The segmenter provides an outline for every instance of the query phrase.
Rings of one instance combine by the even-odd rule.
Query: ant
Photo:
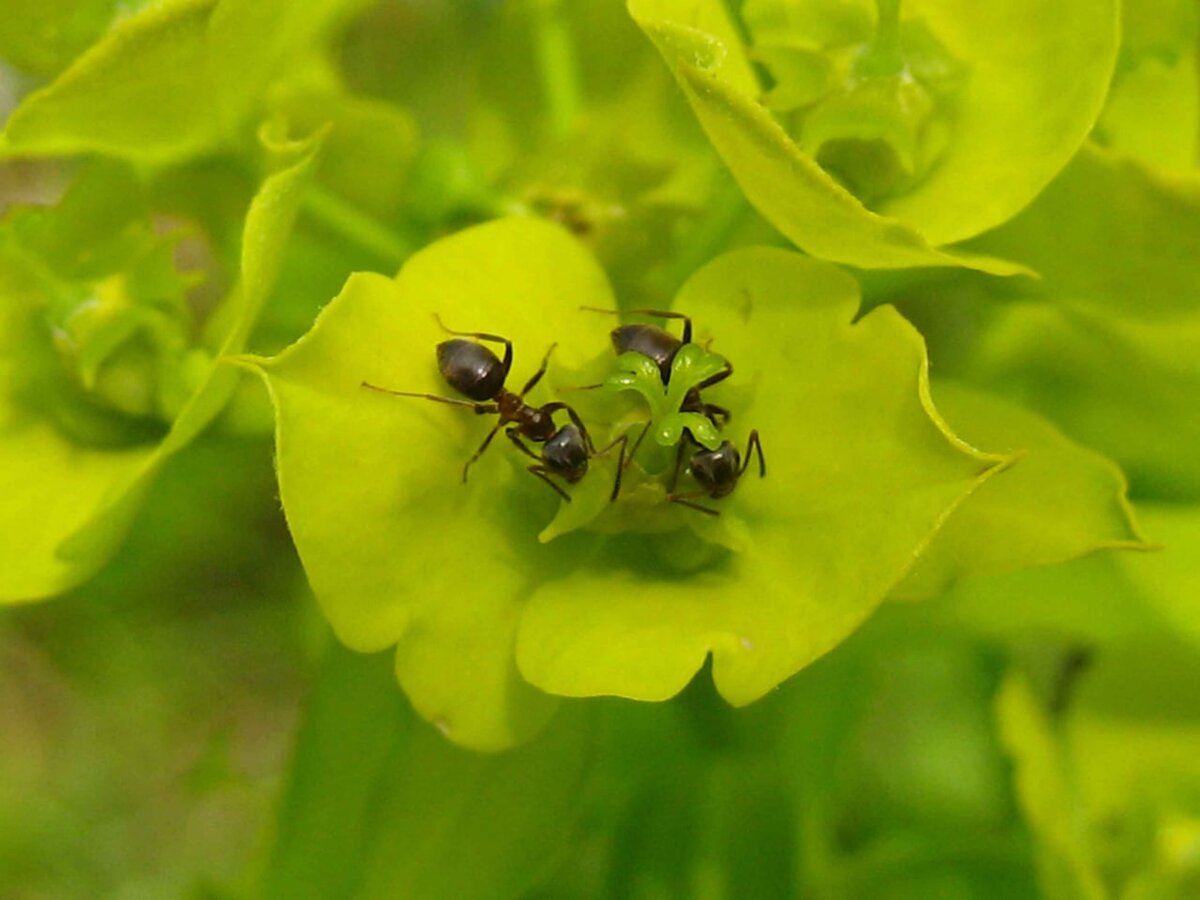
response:
[[[714,451],[698,446],[687,467],[702,490],[676,495],[675,490],[683,463],[686,437],[679,443],[673,472],[668,489],[668,500],[713,516],[720,515],[719,511],[691,502],[694,497],[721,498],[731,493],[750,462],[752,452],[757,451],[761,478],[766,474],[765,459],[757,430],[751,430],[744,458],[730,441],[726,440]],[[616,353],[637,352],[651,359],[658,366],[664,386],[668,384],[673,362],[681,347],[692,342],[692,319],[685,314],[663,310],[635,309],[626,312],[666,319],[683,319],[682,338],[677,338],[661,327],[648,324],[625,324],[613,329],[610,336]],[[702,400],[700,391],[730,378],[734,367],[726,359],[724,368],[689,390],[679,411],[698,413],[710,419],[716,428],[723,428],[732,417],[728,409]],[[584,310],[609,314],[621,314],[617,311],[582,306]],[[635,454],[649,426],[636,439],[630,458]]]
[[[674,360],[681,347],[692,342],[693,325],[690,317],[682,313],[651,309],[637,309],[621,311],[585,306],[581,310],[613,315],[627,313],[666,319],[682,319],[684,324],[681,338],[677,338],[659,326],[641,323],[619,325],[611,331],[610,336],[615,352],[620,355],[626,352],[636,352],[649,358],[658,366],[663,385],[668,385]],[[719,427],[728,423],[732,415],[726,408],[703,401],[699,392],[729,378],[733,373],[733,365],[726,360],[724,368],[687,391],[680,412],[692,412],[707,416]],[[582,389],[597,387],[589,385]]]
[[[558,401],[532,407],[523,398],[543,378],[556,343],[550,346],[537,370],[517,394],[504,387],[513,362],[513,346],[509,339],[493,334],[455,331],[446,327],[438,315],[433,315],[441,329],[457,338],[439,343],[436,349],[439,371],[448,384],[471,400],[463,400],[426,393],[398,391],[363,382],[361,387],[396,396],[414,397],[473,409],[477,415],[498,414],[498,421],[463,467],[462,481],[466,483],[470,466],[483,455],[499,430],[506,425],[505,434],[518,449],[536,461],[526,469],[550,486],[564,500],[570,503],[571,497],[549,476],[557,475],[569,484],[577,483],[587,473],[589,458],[606,453],[620,442],[621,454],[610,502],[619,495],[625,455],[625,434],[597,453],[584,423],[569,405]],[[503,361],[477,340],[504,344]],[[559,428],[554,421],[553,413],[562,410],[572,422]],[[540,457],[521,438],[544,445]]]
[[[719,511],[693,502],[691,498],[706,497],[718,499],[730,494],[749,465],[752,451],[757,451],[760,477],[765,477],[766,467],[761,442],[757,430],[751,430],[748,440],[744,459],[730,440],[724,440],[716,450],[698,448],[689,461],[688,468],[696,482],[700,485],[700,490],[683,494],[675,493],[684,455],[684,439],[679,442],[675,465],[668,488],[667,500],[712,516],[720,515]]]

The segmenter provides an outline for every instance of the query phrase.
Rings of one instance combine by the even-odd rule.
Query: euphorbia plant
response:
[[[550,225],[509,219],[449,237],[413,257],[395,280],[357,275],[323,313],[312,333],[277,358],[246,361],[262,370],[276,403],[282,502],[318,596],[342,640],[363,651],[398,644],[397,674],[419,710],[462,744],[494,748],[528,736],[553,706],[548,694],[663,699],[681,690],[710,653],[717,686],[732,703],[748,703],[838,643],[901,581],[932,540],[939,549],[921,569],[922,577],[943,579],[973,571],[1075,555],[1106,543],[1137,543],[1118,476],[1049,438],[1033,452],[1028,484],[1084,464],[1067,496],[1080,507],[1078,530],[1064,540],[1032,530],[994,562],[941,547],[934,535],[960,503],[1006,463],[957,439],[933,407],[920,337],[890,309],[880,308],[855,323],[858,299],[855,281],[835,267],[776,249],[746,250],[717,259],[687,283],[674,304],[698,322],[695,338],[734,361],[735,375],[705,392],[732,412],[731,435],[759,429],[771,460],[768,480],[747,479],[712,518],[668,501],[660,460],[637,456],[614,503],[609,498],[616,458],[597,459],[565,504],[523,472],[527,459],[501,446],[473,464],[469,482],[459,483],[461,466],[493,424],[462,409],[364,390],[364,382],[402,391],[446,395],[432,350],[445,336],[437,321],[508,337],[516,346],[517,374],[556,344],[541,395],[567,397],[583,411],[600,445],[648,414],[639,407],[589,402],[571,388],[616,365],[590,307],[613,308],[604,276],[573,239]],[[992,520],[985,506],[979,523],[963,522],[961,543],[986,533]],[[991,508],[1033,503],[1010,491]],[[1038,426],[1013,418],[1016,428],[1030,435]],[[676,404],[688,385],[671,383]]]
[[[30,178],[0,218],[0,602],[70,597],[0,618],[0,717],[17,708],[17,744],[39,733],[8,694],[46,642],[68,668],[119,683],[123,647],[189,672],[201,694],[291,641],[302,668],[331,635],[357,653],[324,647],[297,747],[262,882],[267,896],[521,897],[704,896],[1190,896],[1196,883],[1195,710],[1185,691],[1196,669],[1198,231],[1197,14],[1186,1],[876,0],[491,0],[12,2],[0,12],[1,95],[19,99],[4,125],[0,154]],[[515,447],[489,405],[475,415],[437,367],[446,329],[511,339],[513,392],[546,360],[546,376],[522,399],[571,429],[566,403],[590,432],[586,475],[572,481],[541,470],[545,431]],[[0,822],[20,821],[23,847],[51,847],[29,813],[48,795],[32,751],[0,797]],[[614,325],[679,324],[645,309],[689,317],[691,337],[661,366],[609,340]],[[236,779],[245,750],[222,735],[209,746],[182,727],[191,790]],[[237,653],[159,650],[145,624],[169,617],[192,645],[223,632]],[[721,491],[697,475],[705,453],[726,453]],[[147,723],[134,685],[109,705]],[[82,895],[116,893],[106,860]],[[283,730],[292,717],[277,709],[247,717]],[[23,855],[0,827],[0,866]],[[105,753],[89,751],[79,771],[104,772]],[[463,478],[463,466],[493,429],[496,438]],[[551,873],[560,852],[587,863]]]

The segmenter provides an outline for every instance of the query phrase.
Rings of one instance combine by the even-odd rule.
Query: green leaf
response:
[[[1053,420],[1067,435],[1112,457],[1127,472],[1135,495],[1153,499],[1200,499],[1200,458],[1192,449],[1200,444],[1200,408],[1194,400],[1200,393],[1200,374],[1193,362],[1200,356],[1200,313],[1151,321],[1121,320],[1062,302],[1054,304],[1018,303],[1006,307],[976,349],[967,374],[971,381],[1013,398]]]
[[[747,82],[746,49],[728,32],[695,20],[701,9],[717,6],[690,0],[630,0],[630,11],[663,53],[705,130],[755,207],[801,248],[814,255],[867,268],[895,268],[911,266],[963,266],[1005,276],[1028,270],[995,258],[935,249],[969,237],[1005,221],[1030,201],[1076,151],[1098,114],[1115,56],[1117,37],[1115,2],[1057,4],[1048,19],[1042,10],[1013,10],[1011,3],[925,3],[918,10],[933,31],[970,70],[961,96],[954,98],[955,113],[946,150],[927,176],[914,187],[884,202],[876,214],[840,185],[791,139],[780,123],[757,101],[757,85]]]
[[[1150,535],[1164,546],[1162,551],[1137,558],[1122,559],[1120,568],[1129,586],[1147,607],[1159,615],[1174,628],[1178,635],[1200,647],[1200,586],[1200,571],[1195,563],[1200,554],[1200,507],[1186,505],[1161,504],[1139,506],[1139,513]]]
[[[1200,738],[1200,709],[1193,686],[1200,675],[1200,662],[1194,648],[1159,640],[1105,650],[1083,673],[1061,720],[1052,724],[1023,681],[1011,675],[998,704],[1001,728],[1018,765],[1018,794],[1024,814],[1039,841],[1044,889],[1049,897],[1147,897],[1182,898],[1194,895],[1200,870],[1195,851],[1200,822],[1200,767],[1195,749]]]
[[[205,84],[207,22],[217,0],[171,0],[151,7],[121,22],[48,87],[29,95],[8,120],[0,146],[0,152],[29,155],[64,155],[86,152],[98,152],[149,160],[186,156],[211,143],[216,119],[213,99]]]
[[[979,249],[1007,254],[1031,263],[1046,275],[1039,284],[1024,283],[1017,296],[1043,301],[999,305],[961,372],[969,380],[1011,397],[1050,418],[1070,436],[1110,456],[1128,472],[1136,496],[1188,499],[1200,496],[1200,458],[1190,450],[1200,439],[1200,407],[1194,402],[1200,383],[1194,361],[1200,351],[1200,274],[1194,261],[1200,257],[1200,179],[1152,171],[1140,164],[1088,146],[1036,202],[1012,222],[976,243]]]
[[[737,411],[729,438],[741,442],[752,427],[761,433],[769,468],[765,481],[749,475],[723,508],[745,521],[746,545],[742,552],[702,552],[691,529],[660,535],[622,535],[533,591],[520,621],[516,657],[528,681],[552,693],[573,696],[612,694],[645,700],[667,699],[687,683],[711,652],[716,687],[732,704],[748,704],[847,638],[901,578],[953,508],[1003,461],[974,451],[947,431],[928,398],[923,345],[917,333],[890,308],[882,308],[851,324],[858,307],[857,284],[837,268],[781,250],[755,249],[727,254],[693,276],[674,304],[697,322],[697,343],[711,339],[738,374],[704,395]],[[682,509],[679,526],[700,517]]]
[[[1163,168],[1185,171],[1195,168],[1200,161],[1200,53],[1196,44],[1200,36],[1200,16],[1192,0],[1143,0],[1122,4],[1122,46],[1113,84],[1095,135],[1105,146]]]
[[[1162,545],[1152,552],[1132,554],[1097,554],[1064,564],[1019,570],[1003,575],[965,579],[929,608],[934,617],[957,623],[971,630],[1006,641],[1022,640],[1034,634],[1064,641],[1105,647],[1172,638],[1200,646],[1200,610],[1197,599],[1200,582],[1194,562],[1200,550],[1200,509],[1190,505],[1140,504],[1136,512],[1148,535]]]
[[[592,722],[579,711],[563,716],[535,743],[518,751],[486,757],[458,749],[418,723],[397,691],[384,658],[360,656],[333,644],[328,651],[300,733],[262,891],[268,898],[409,897],[479,900],[520,896],[557,861],[583,811],[577,798],[591,763]],[[470,865],[462,865],[463,853],[470,855]]]
[[[6,0],[0,12],[0,58],[19,69],[43,75],[52,75],[67,65],[74,57],[103,32],[115,15],[117,0]]]
[[[396,390],[446,394],[430,349],[443,337],[432,314],[457,327],[511,336],[528,372],[542,348],[559,339],[545,385],[602,354],[603,334],[576,305],[612,306],[601,272],[562,231],[535,221],[507,220],[462,232],[414,256],[394,283],[376,276],[355,275],[306,337],[274,360],[260,361],[277,409],[280,494],[311,582],[340,638],[355,649],[372,652],[398,642],[398,676],[418,711],[462,745],[497,749],[525,738],[544,722],[554,703],[520,683],[513,657],[513,640],[523,675],[554,694],[614,693],[644,699],[668,697],[686,683],[713,645],[717,679],[727,697],[745,704],[838,642],[872,610],[951,510],[998,463],[947,435],[928,402],[920,337],[891,310],[879,310],[852,328],[858,297],[854,281],[834,268],[776,250],[736,254],[706,271],[681,297],[681,306],[704,323],[700,342],[711,336],[746,362],[744,381],[713,394],[739,398],[738,413],[764,432],[774,483],[742,487],[734,508],[757,528],[744,554],[716,553],[685,526],[700,515],[670,506],[667,534],[573,535],[543,546],[533,539],[557,501],[550,492],[520,471],[524,458],[495,449],[474,464],[468,486],[459,485],[462,464],[490,427],[465,410],[363,390],[363,381]],[[871,558],[871,565],[829,565],[828,561]],[[803,553],[794,546],[796,533],[806,535]],[[877,491],[895,499],[883,510]],[[803,422],[823,423],[812,435]]]
[[[586,812],[579,799],[591,759],[589,752],[593,737],[587,710],[565,709],[531,745],[486,757],[451,745],[428,728],[417,729],[379,787],[375,843],[365,866],[363,896],[370,898],[408,897],[492,900],[523,896],[562,861],[580,817]]]
[[[334,24],[368,4],[370,0],[309,0],[303,4],[283,0],[219,0],[208,24],[207,72],[208,83],[217,104],[217,111],[228,128],[235,128],[277,73],[298,65],[304,56]]]
[[[1004,574],[964,579],[941,597],[921,605],[934,620],[1003,643],[1020,645],[1034,636],[1069,643],[1104,646],[1119,644],[1144,635],[1163,635],[1169,626],[1139,595],[1127,589],[1122,571],[1127,556],[1115,554],[1097,554],[1066,563],[1016,570]],[[1157,554],[1137,555],[1139,561]]]
[[[1108,895],[1100,878],[1076,814],[1077,799],[1072,789],[1061,750],[1046,713],[1040,706],[1031,688],[1021,676],[1013,674],[1006,679],[997,699],[997,715],[1002,739],[1015,764],[1016,793],[1024,816],[1040,842],[1037,858],[1042,889],[1050,900],[1104,900]]]
[[[1019,455],[1017,464],[994,477],[956,511],[893,594],[898,599],[937,596],[962,577],[1064,561],[1102,549],[1146,549],[1127,499],[1124,476],[1111,461],[1067,439],[1043,418],[995,397],[951,381],[934,381],[934,396],[940,410],[970,443]]]
[[[1094,124],[1106,96],[1118,49],[1120,4],[1114,0],[1073,0],[1047,6],[1038,0],[924,0],[911,6],[968,71],[962,91],[954,100],[955,119],[948,149],[928,178],[916,188],[885,203],[881,211],[916,226],[936,245],[967,239],[1005,222],[1029,203],[1074,156]]]
[[[0,282],[0,288],[7,296],[0,328],[0,420],[5,431],[0,470],[0,536],[0,602],[28,601],[60,593],[87,579],[111,556],[129,528],[144,495],[167,459],[197,436],[218,413],[236,386],[238,372],[213,360],[201,369],[195,389],[159,443],[117,447],[84,444],[66,435],[45,411],[29,404],[26,394],[27,365],[44,367],[40,313],[44,298],[39,284],[20,278],[17,267],[9,267],[10,280]],[[222,353],[240,352],[275,276],[282,245],[292,226],[304,187],[314,166],[319,139],[292,149],[299,159],[266,179],[246,215],[242,253],[242,280],[228,304],[228,324],[221,347]]]
[[[433,318],[436,312],[449,327],[505,335],[515,344],[514,385],[531,375],[543,353],[558,340],[547,378],[531,397],[547,403],[561,367],[577,367],[605,350],[604,332],[598,328],[587,340],[565,340],[591,318],[578,305],[613,307],[611,293],[596,263],[564,231],[540,221],[510,219],[460,232],[411,257],[395,282],[376,275],[355,274],[305,337],[263,367],[277,414],[277,449],[281,494],[290,528],[316,594],[340,639],[358,651],[378,651],[398,642],[397,675],[417,710],[463,746],[496,750],[524,740],[544,724],[557,703],[525,685],[517,674],[512,651],[516,625],[531,581],[565,551],[538,544],[535,536],[559,502],[550,490],[523,471],[528,462],[501,438],[472,468],[469,483],[462,485],[462,467],[495,421],[444,405],[363,390],[363,381],[390,389],[453,394],[438,375],[433,348],[446,337]]]
[[[262,896],[269,898],[350,897],[361,880],[362,866],[375,837],[370,814],[378,798],[378,785],[401,754],[401,747],[412,738],[415,722],[406,713],[403,700],[394,688],[386,658],[353,655],[334,643],[327,649],[299,729],[262,886]]]
[[[59,155],[101,153],[144,162],[163,163],[196,154],[232,140],[270,81],[284,66],[309,49],[337,16],[360,0],[331,0],[302,4],[256,0],[165,0],[122,20],[50,85],[30,95],[11,115],[0,143],[0,153],[15,155]]]
[[[419,143],[418,128],[412,117],[396,106],[370,98],[337,92],[322,86],[297,85],[287,87],[271,95],[271,108],[285,117],[290,128],[300,133],[309,133],[330,124],[331,128],[318,177],[321,183],[360,209],[386,220],[395,219],[405,202],[404,190]]]
[[[970,245],[981,252],[1006,255],[1030,265],[1042,275],[1041,281],[1021,283],[1021,294],[1071,303],[1112,317],[1158,320],[1194,313],[1200,308],[1200,268],[1195,264],[1200,255],[1200,178],[1157,171],[1088,143],[1039,198],[1011,222]]]

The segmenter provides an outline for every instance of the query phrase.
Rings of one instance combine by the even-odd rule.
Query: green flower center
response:
[[[763,99],[783,120],[803,149],[868,204],[911,188],[934,166],[948,145],[952,126],[954,96],[963,78],[963,68],[920,20],[901,20],[899,0],[878,0],[873,32],[865,23],[850,23],[825,35],[810,35],[791,27],[769,29],[756,37],[752,52],[770,74],[774,85]]]
[[[44,320],[58,365],[48,367],[44,375],[52,386],[49,412],[65,431],[86,444],[119,445],[157,439],[188,400],[208,360],[208,353],[192,346],[192,321],[182,293],[184,282],[170,264],[170,244],[164,244],[127,270],[87,285],[63,283],[45,310]]]
[[[709,413],[689,408],[708,381],[730,367],[725,358],[693,342],[680,347],[672,359],[669,378],[665,385],[657,362],[640,352],[627,352],[601,363],[612,372],[602,381],[603,395],[594,402],[583,401],[600,446],[608,448],[593,462],[591,474],[572,490],[572,502],[562,504],[555,518],[538,537],[544,542],[582,527],[608,534],[627,532],[662,534],[689,528],[706,543],[732,550],[743,550],[750,540],[744,523],[731,510],[727,498],[715,499],[689,471],[694,455],[719,450],[727,439]],[[626,462],[620,473],[620,493],[614,501],[611,494],[623,456]],[[631,404],[629,394],[639,395],[640,400]]]

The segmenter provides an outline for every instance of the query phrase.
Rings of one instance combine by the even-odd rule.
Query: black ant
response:
[[[658,366],[663,385],[668,385],[674,360],[681,347],[692,342],[692,319],[684,314],[670,311],[647,309],[620,311],[584,306],[583,310],[613,315],[628,313],[667,319],[683,319],[682,338],[677,338],[659,326],[641,323],[619,325],[611,331],[610,336],[615,352],[620,355],[626,352],[636,352],[649,358]],[[728,423],[732,414],[723,407],[703,401],[699,392],[729,378],[735,370],[726,359],[724,368],[693,387],[688,391],[680,408],[681,412],[694,412],[709,417],[719,428]],[[585,388],[599,387],[590,385]]]
[[[757,451],[759,461],[760,477],[765,477],[766,469],[761,442],[757,430],[752,430],[749,435],[744,459],[730,440],[724,440],[716,450],[698,448],[689,461],[688,468],[696,482],[700,485],[700,490],[683,494],[676,494],[675,490],[683,460],[685,439],[679,442],[675,465],[669,486],[667,500],[713,516],[720,515],[719,511],[692,502],[692,498],[705,497],[718,499],[730,494],[749,465],[752,451]]]
[[[499,420],[464,466],[462,480],[466,482],[470,466],[486,451],[498,431],[507,424],[506,435],[519,450],[537,462],[526,469],[546,483],[567,502],[572,499],[549,475],[556,475],[571,484],[578,482],[587,473],[589,460],[621,443],[621,456],[610,500],[615,500],[619,493],[625,454],[625,434],[597,453],[584,423],[569,405],[558,401],[536,406],[525,403],[524,397],[543,377],[556,344],[551,345],[537,370],[517,394],[504,387],[513,361],[513,346],[509,339],[493,334],[455,331],[446,327],[435,313],[434,317],[441,329],[459,338],[438,343],[436,350],[439,370],[449,386],[471,399],[467,401],[425,393],[398,391],[362,382],[363,387],[390,395],[422,398],[442,403],[471,408],[477,414],[499,414]],[[504,344],[504,360],[499,360],[491,350],[476,341],[488,341]],[[572,422],[559,428],[554,422],[553,413],[565,411]],[[544,446],[540,457],[523,441],[522,437]]]
[[[675,466],[668,489],[668,500],[715,517],[720,512],[690,501],[696,497],[721,498],[731,493],[750,462],[752,450],[757,452],[761,478],[766,474],[765,459],[757,430],[752,430],[749,436],[744,460],[730,441],[726,440],[714,451],[698,446],[687,467],[702,490],[685,494],[675,494],[688,436],[680,440]],[[683,319],[682,338],[677,338],[662,328],[649,324],[625,324],[613,329],[610,336],[616,353],[637,352],[651,359],[658,366],[664,386],[668,384],[673,362],[681,347],[692,342],[693,328],[691,318],[685,314],[663,310],[637,309],[625,312],[667,319]],[[689,389],[679,411],[698,413],[710,419],[716,428],[724,428],[732,414],[723,407],[704,401],[699,392],[730,378],[734,367],[726,359],[725,368]],[[609,314],[622,314],[616,311],[592,307],[581,307],[585,310]],[[649,426],[636,439],[630,458],[635,454]]]

